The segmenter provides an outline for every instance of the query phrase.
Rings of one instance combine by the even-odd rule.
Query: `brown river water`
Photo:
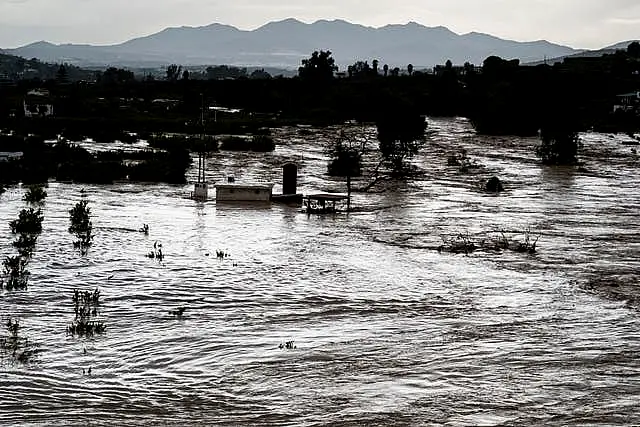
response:
[[[28,291],[0,291],[0,320],[19,318],[21,331],[40,351],[27,365],[14,363],[5,355],[0,363],[0,425],[344,425],[640,425],[640,313],[631,294],[612,293],[601,288],[635,291],[640,263],[640,158],[622,135],[583,134],[582,168],[543,168],[533,154],[537,139],[477,137],[465,119],[430,119],[427,147],[413,161],[426,172],[421,178],[380,191],[354,194],[354,213],[320,216],[301,213],[299,208],[276,205],[226,205],[187,199],[191,186],[137,184],[83,185],[50,182],[44,208],[43,230],[29,268],[31,275]],[[345,191],[343,181],[327,178],[324,146],[337,129],[304,130],[290,128],[273,131],[278,147],[273,154],[221,153],[208,159],[210,181],[234,174],[237,181],[281,180],[280,164],[288,160],[298,162],[300,192]],[[465,255],[437,251],[444,238],[462,233],[479,242],[504,234],[512,240],[523,240],[525,229],[539,237],[536,254],[481,250]],[[102,292],[99,316],[107,326],[105,334],[90,339],[67,336],[66,327],[74,318],[72,291],[97,288]],[[85,258],[72,247],[68,210],[83,196],[89,203],[96,238]],[[23,187],[11,187],[0,199],[0,256],[14,255],[9,223],[25,205]],[[465,173],[447,164],[447,156],[463,148],[480,167]],[[507,190],[498,196],[480,191],[481,183],[494,174],[502,179]],[[161,262],[145,257],[160,242],[166,258]],[[182,306],[187,308],[180,318],[168,312]],[[215,250],[228,251],[229,258],[216,259]],[[278,348],[287,341],[294,341],[295,349]],[[148,237],[136,230],[149,223]]]

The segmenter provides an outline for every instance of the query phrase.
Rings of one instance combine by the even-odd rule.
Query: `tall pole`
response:
[[[201,144],[202,144],[199,156],[201,163],[201,168],[199,168],[199,179],[200,181],[200,173],[202,177],[201,179],[204,184],[205,180],[205,150],[204,146],[205,142],[205,132],[204,109],[204,97],[202,92],[201,95]]]
[[[347,176],[347,212],[351,211],[350,210],[351,202],[351,175],[349,170],[349,174]]]

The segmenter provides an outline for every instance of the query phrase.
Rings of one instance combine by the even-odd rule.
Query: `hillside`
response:
[[[60,65],[47,63],[34,58],[30,59],[26,59],[22,57],[0,52],[0,79],[12,81],[26,79],[39,79],[44,80],[56,78],[60,69]],[[66,64],[65,67],[65,78],[72,80],[92,79],[94,72],[71,65]]]
[[[190,27],[168,28],[152,35],[133,39],[118,45],[99,46],[68,44],[56,45],[44,41],[6,51],[11,54],[53,62],[63,62],[84,66],[104,66],[108,65],[136,67],[165,65],[169,63],[178,63],[186,65],[221,64],[244,66],[263,66],[297,68],[301,60],[315,50],[331,50],[341,68],[358,60],[379,60],[381,64],[403,67],[410,63],[417,67],[429,67],[450,60],[458,64],[469,62],[479,64],[488,56],[497,55],[506,58],[519,58],[522,63],[577,53],[575,49],[543,41],[521,42],[506,40],[480,33],[457,34],[444,27],[428,27],[415,23],[387,25],[379,28],[368,27],[339,20],[321,20],[309,25],[293,19],[272,22],[252,31],[244,31],[228,25],[214,24],[202,27]]]

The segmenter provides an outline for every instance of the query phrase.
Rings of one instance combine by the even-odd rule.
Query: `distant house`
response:
[[[0,163],[4,163],[8,162],[12,160],[18,160],[22,158],[23,156],[23,152],[0,152]]]
[[[614,113],[618,111],[633,111],[640,112],[640,90],[635,92],[621,94],[616,96],[616,102],[613,108]]]
[[[36,117],[53,116],[53,106],[49,91],[45,89],[35,89],[28,92],[23,102],[24,108],[24,113],[25,117]]]
[[[475,72],[477,75],[483,72],[482,66],[471,65],[463,66],[455,65],[450,68],[455,74],[459,76],[463,76],[471,72]],[[443,65],[435,65],[432,70],[432,73],[438,76],[442,76],[448,70],[447,66]]]

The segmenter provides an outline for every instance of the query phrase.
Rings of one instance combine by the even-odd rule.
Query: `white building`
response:
[[[53,107],[49,91],[45,89],[35,89],[28,92],[23,103],[25,117],[36,117],[53,116]]]
[[[18,160],[22,158],[23,156],[23,152],[0,152],[0,163],[8,162],[12,160]]]

